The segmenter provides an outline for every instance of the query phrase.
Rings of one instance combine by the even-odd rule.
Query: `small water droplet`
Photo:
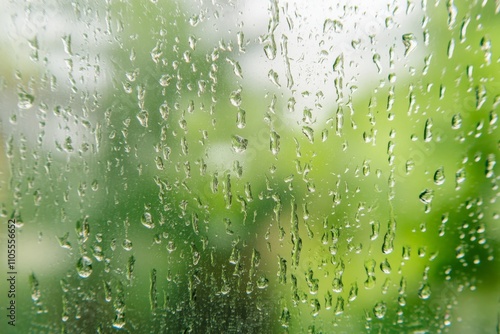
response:
[[[466,177],[466,173],[464,168],[460,168],[456,173],[456,188],[457,190],[464,181],[465,183]]]
[[[268,77],[271,82],[276,86],[279,88],[280,87],[278,73],[271,69],[268,73]]]
[[[496,164],[496,159],[494,154],[489,154],[486,161],[485,168],[485,174],[487,178],[492,178],[494,175],[494,168]]]
[[[424,191],[420,193],[419,198],[422,203],[427,204],[425,205],[431,204],[433,197],[433,191],[428,189],[425,189]]]
[[[337,33],[339,33],[342,31],[343,27],[343,23],[337,20],[327,19],[324,21],[323,28],[323,33],[326,33],[324,34],[331,32],[332,30]]]
[[[77,263],[77,271],[79,276],[83,278],[87,278],[91,275],[92,271],[92,261],[89,257],[85,255],[81,257]]]
[[[424,141],[426,142],[430,142],[432,139],[432,130],[433,122],[431,118],[428,118],[425,124],[424,135]]]
[[[168,87],[172,79],[171,75],[165,74],[160,77],[159,82],[162,87]]]
[[[231,92],[230,97],[230,101],[233,106],[238,107],[241,105],[242,101],[241,93],[241,89],[238,89],[238,90]]]
[[[122,244],[122,246],[124,249],[124,250],[128,251],[132,250],[133,246],[133,244],[131,240],[127,239],[125,239]]]
[[[429,285],[426,281],[425,283],[423,283],[419,290],[418,294],[419,298],[423,299],[424,300],[429,299],[431,295],[431,290]]]
[[[148,121],[149,115],[147,111],[145,110],[141,110],[136,116],[140,123],[143,127],[148,127]]]
[[[417,46],[417,42],[415,37],[414,34],[411,33],[407,33],[402,36],[402,40],[405,47],[405,51],[404,55],[405,57],[409,55],[416,47]]]
[[[155,226],[153,221],[152,216],[149,212],[145,212],[142,216],[141,218],[141,222],[143,225],[149,229],[151,229]]]
[[[267,42],[264,47],[264,51],[268,59],[271,60],[275,59],[277,51],[276,43],[274,37],[274,35],[270,35],[268,38]]]
[[[387,307],[385,303],[383,302],[379,302],[374,306],[373,311],[375,316],[379,319],[383,319],[386,313],[387,309]]]
[[[434,174],[434,183],[437,185],[442,185],[445,181],[444,167],[441,166],[439,169],[438,168]]]
[[[276,156],[279,153],[280,149],[280,136],[275,131],[271,131],[270,144],[270,149],[272,153],[272,154]]]
[[[248,144],[248,140],[242,137],[237,135],[233,135],[232,138],[232,146],[233,150],[237,153],[241,153],[245,151],[247,148]]]
[[[310,142],[310,143],[314,143],[314,130],[312,128],[305,126],[302,129],[303,134],[305,135]]]
[[[460,128],[462,124],[462,118],[460,114],[456,114],[452,116],[452,122],[451,120],[452,129],[456,129],[455,130]]]
[[[379,54],[377,53],[376,52],[373,56],[373,61],[377,67],[378,73],[381,73],[382,69],[381,62],[381,58]]]
[[[246,125],[246,114],[245,110],[241,109],[239,109],[237,113],[236,123],[237,127],[241,129],[245,127]]]
[[[22,89],[20,89],[18,93],[18,104],[17,104],[20,109],[29,109],[33,106],[34,100],[35,99],[34,96],[28,93]]]
[[[269,282],[267,278],[263,276],[262,276],[257,280],[256,284],[259,289],[264,289],[268,287]]]
[[[387,257],[380,265],[380,270],[386,274],[390,274],[391,273],[391,269],[390,262],[389,264]]]

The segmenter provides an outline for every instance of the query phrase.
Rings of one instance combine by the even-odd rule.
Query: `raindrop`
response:
[[[280,149],[280,136],[275,131],[271,131],[270,144],[270,149],[272,153],[272,154],[276,156],[279,153]]]
[[[380,268],[382,272],[386,274],[390,274],[391,272],[391,268],[390,263],[389,263],[387,258],[380,264]]]
[[[239,109],[237,113],[237,117],[236,122],[237,127],[241,129],[246,127],[246,114],[245,110],[241,109]]]
[[[414,34],[411,33],[407,33],[402,36],[402,40],[405,47],[405,51],[404,55],[405,57],[409,55],[416,47],[417,46],[417,42],[415,37]]]
[[[442,185],[445,181],[444,167],[440,166],[442,167],[438,168],[434,174],[434,183],[437,185]]]
[[[140,123],[143,127],[148,127],[148,123],[149,113],[145,110],[141,110],[136,116]]]
[[[487,178],[492,178],[494,175],[494,167],[496,164],[495,155],[493,154],[489,154],[486,161],[485,168],[485,174]]]
[[[457,190],[464,181],[465,183],[466,177],[466,173],[464,168],[462,168],[457,171],[455,176],[456,182],[456,188]]]
[[[431,204],[433,197],[433,191],[428,189],[425,189],[424,191],[420,193],[419,198],[421,202],[427,205]]]
[[[237,135],[233,135],[232,138],[232,146],[233,150],[237,153],[241,153],[245,151],[247,148],[248,144],[248,140],[242,137]]]
[[[335,315],[341,315],[344,311],[344,298],[343,300],[342,296],[338,296],[337,299],[336,305],[334,311]]]
[[[339,21],[338,20],[326,19],[323,25],[323,33],[326,34],[331,32],[332,30],[337,33],[341,32],[343,28],[343,24]]]
[[[275,59],[277,51],[276,43],[274,37],[274,35],[270,35],[268,38],[268,40],[264,47],[264,51],[268,59],[271,60]]]
[[[127,239],[125,239],[122,244],[123,249],[127,251],[133,250],[132,249],[133,245],[131,240]]]
[[[382,69],[381,62],[381,58],[379,54],[377,52],[375,55],[374,53],[372,60],[373,58],[373,61],[377,67],[378,73],[381,73]]]
[[[17,104],[20,109],[29,109],[33,106],[34,100],[35,99],[34,96],[28,93],[22,89],[20,89],[18,93],[18,102]]]
[[[238,89],[238,90],[231,92],[230,97],[230,101],[232,105],[236,107],[240,107],[241,103],[242,103],[241,90],[242,89]]]
[[[268,73],[268,77],[271,82],[276,86],[279,88],[280,87],[278,73],[271,69]]]
[[[305,135],[312,145],[314,142],[314,130],[311,128],[307,126],[304,126],[302,129],[303,134]]]
[[[152,216],[149,212],[145,212],[142,216],[141,219],[141,223],[146,227],[149,229],[151,229],[155,226],[153,221]]]
[[[160,77],[159,82],[161,86],[165,87],[169,86],[172,79],[171,75],[165,74]]]
[[[429,284],[426,282],[424,282],[420,288],[418,292],[419,299],[420,298],[424,300],[429,299],[431,295],[431,290]]]
[[[462,124],[462,118],[460,114],[456,114],[452,116],[452,119],[451,123],[452,129],[456,129],[455,130],[460,128]]]
[[[424,141],[426,142],[430,142],[432,139],[432,130],[433,122],[431,118],[428,118],[425,124],[424,135]]]
[[[387,307],[385,303],[383,302],[379,302],[374,306],[373,311],[374,315],[379,319],[383,319],[386,313],[387,309]]]
[[[268,287],[269,283],[268,279],[266,277],[262,276],[257,280],[256,284],[259,289],[264,289]]]
[[[77,265],[77,271],[79,276],[83,278],[87,278],[91,275],[92,271],[92,261],[89,257],[84,255],[78,260]]]

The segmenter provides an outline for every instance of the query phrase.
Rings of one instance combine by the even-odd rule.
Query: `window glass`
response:
[[[497,331],[500,290],[499,167],[500,131],[497,124],[500,101],[500,3],[493,0],[322,1],[276,0],[234,1],[91,0],[87,1],[5,1],[0,4],[0,207],[2,255],[2,333],[361,333],[468,333]]]

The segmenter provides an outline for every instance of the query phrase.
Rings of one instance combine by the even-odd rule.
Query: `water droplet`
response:
[[[271,131],[270,142],[270,149],[272,153],[272,154],[276,156],[279,153],[280,149],[280,136],[275,131]]]
[[[237,135],[233,135],[232,138],[232,146],[233,150],[237,153],[241,153],[245,151],[247,148],[248,144],[248,140],[242,137]]]
[[[259,289],[264,289],[268,287],[269,282],[267,278],[263,276],[262,276],[257,280],[256,284]]]
[[[242,103],[241,90],[242,89],[238,89],[238,90],[231,92],[230,97],[230,101],[232,105],[236,107],[240,107],[241,103]]]
[[[439,169],[438,168],[434,174],[434,183],[437,185],[442,185],[445,181],[444,167],[441,166]]]
[[[491,60],[492,56],[491,48],[492,44],[490,39],[489,36],[485,36],[481,39],[480,44],[481,49],[484,53],[484,56],[486,64],[489,65],[491,64]]]
[[[241,31],[240,30],[237,34],[237,43],[239,51],[239,52],[244,53],[245,51],[244,43],[245,45],[244,38],[244,33]]]
[[[271,82],[276,86],[279,88],[280,87],[278,73],[271,69],[268,73],[268,77]]]
[[[164,170],[164,163],[161,157],[157,156],[155,159],[155,163],[158,170]]]
[[[342,31],[343,27],[343,26],[342,22],[338,21],[339,20],[326,19],[323,25],[323,33],[326,34],[332,31],[332,29],[335,33],[339,33]]]
[[[419,290],[418,294],[419,298],[423,299],[424,300],[429,299],[431,295],[431,290],[429,285],[426,281],[425,283],[423,283]]]
[[[236,123],[237,127],[241,129],[245,127],[246,125],[246,114],[245,110],[241,109],[239,109],[237,113]]]
[[[451,123],[452,129],[456,129],[455,130],[460,128],[462,124],[462,118],[460,114],[456,114],[452,116],[452,119]]]
[[[77,263],[77,271],[79,276],[83,278],[87,278],[91,275],[92,271],[92,261],[89,257],[85,255],[81,257]]]
[[[383,302],[379,302],[374,306],[373,311],[375,316],[379,319],[383,319],[386,313],[387,309],[387,307],[385,303]]]
[[[342,278],[339,274],[339,277],[335,277],[332,282],[332,290],[337,293],[339,293],[343,291],[343,285]]]
[[[349,301],[353,301],[357,298],[358,292],[358,287],[357,282],[353,282],[355,283],[352,283],[349,293],[349,298],[348,296]]]
[[[344,311],[344,300],[341,295],[337,297],[337,302],[334,311],[335,315],[341,315]]]
[[[391,269],[390,262],[389,264],[387,257],[380,265],[380,270],[386,274],[390,274],[391,273]]]
[[[161,86],[165,87],[169,86],[170,83],[172,79],[171,75],[165,74],[160,77],[159,82]]]
[[[132,250],[133,246],[133,244],[131,240],[127,239],[125,239],[122,244],[123,249],[127,251],[128,251]]]
[[[233,66],[233,71],[235,75],[241,79],[243,79],[242,69],[241,66],[238,61],[234,61],[228,58],[225,59]]]
[[[465,183],[466,177],[466,173],[464,168],[462,168],[457,171],[455,176],[456,178],[456,188],[457,190],[464,181]]]
[[[377,67],[378,73],[381,73],[382,69],[381,62],[381,58],[379,54],[377,53],[376,52],[373,56],[373,61]]]
[[[492,178],[494,175],[494,167],[496,164],[496,159],[494,154],[489,154],[486,161],[485,168],[485,174],[487,178]]]
[[[141,218],[141,222],[143,225],[149,229],[151,229],[155,226],[153,221],[152,216],[149,212],[145,212],[142,216]]]
[[[447,4],[448,16],[448,27],[451,31],[453,29],[456,21],[456,18],[458,11],[455,5],[453,0],[448,0],[446,6]]]
[[[433,191],[428,189],[425,189],[424,191],[420,193],[419,198],[421,202],[427,205],[431,204],[433,197]]]
[[[149,113],[145,110],[141,110],[136,116],[140,123],[143,127],[148,127],[148,123]]]
[[[29,280],[31,288],[31,297],[34,302],[40,301],[39,300],[41,296],[41,292],[39,286],[39,282],[34,273],[33,273],[29,276]]]
[[[405,51],[404,55],[405,57],[409,55],[416,47],[417,46],[417,42],[415,37],[414,34],[411,33],[407,33],[402,36],[402,40],[405,47]]]
[[[17,104],[20,109],[29,109],[33,106],[34,100],[35,99],[34,96],[28,93],[22,89],[20,89],[18,93],[18,104]]]
[[[92,248],[93,255],[96,260],[100,262],[101,261],[104,259],[104,254],[102,250],[102,247],[98,245],[94,245]]]
[[[428,118],[425,124],[424,135],[424,141],[426,142],[430,142],[432,139],[432,130],[433,122],[431,118]]]
[[[268,59],[271,60],[275,59],[277,51],[276,43],[275,42],[274,35],[270,35],[267,40],[267,42],[264,47],[264,51]]]
[[[303,134],[305,135],[310,142],[310,143],[314,143],[314,130],[312,128],[305,126],[302,129]]]
[[[376,263],[375,260],[371,259],[372,260],[367,260],[364,265],[367,276],[367,280],[363,283],[366,289],[371,289],[375,287],[376,282],[375,271],[375,267]]]

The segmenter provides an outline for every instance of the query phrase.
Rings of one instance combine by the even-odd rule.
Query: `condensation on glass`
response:
[[[13,329],[2,316],[1,332],[52,333],[281,333],[357,333],[361,332],[456,333],[493,332],[498,330],[500,278],[499,180],[500,132],[497,121],[500,103],[500,4],[494,0],[320,1],[277,0],[237,1],[111,0],[62,2],[5,2],[1,4],[0,121],[0,214],[2,227],[15,218],[18,245],[17,324]],[[6,248],[6,236],[1,231],[2,255]]]

